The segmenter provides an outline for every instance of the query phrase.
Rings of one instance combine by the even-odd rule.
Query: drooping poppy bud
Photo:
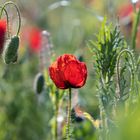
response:
[[[35,78],[34,83],[34,89],[35,93],[40,94],[43,90],[45,81],[44,77],[42,73],[38,73]]]
[[[19,46],[19,37],[18,36],[14,36],[9,40],[7,40],[4,50],[3,55],[4,62],[7,64],[13,63],[17,61],[17,54]]]
[[[6,30],[6,21],[4,20],[0,20],[0,54],[2,52],[5,40]]]
[[[83,86],[85,84],[87,76],[87,70],[86,66],[84,62],[80,62],[80,61],[76,59],[76,57],[70,54],[65,54],[61,56],[49,67],[49,70],[50,76],[53,81],[57,87],[61,89],[74,88],[79,88]]]

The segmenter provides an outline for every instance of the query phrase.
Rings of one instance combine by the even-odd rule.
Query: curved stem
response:
[[[7,10],[4,8],[4,10],[7,20],[7,27],[8,33],[8,37],[10,37],[9,26],[9,19]],[[1,5],[0,8],[2,8]],[[0,18],[1,20],[1,16]]]
[[[91,122],[96,129],[98,129],[100,126],[100,121],[99,120],[95,120],[89,113],[85,112],[83,112],[84,117],[90,121],[91,121]]]
[[[139,56],[137,61],[136,70],[137,72],[140,64],[140,56]]]
[[[16,34],[18,37],[19,31],[20,33],[21,23],[21,18],[19,9],[15,3],[11,1],[5,3],[4,4],[0,13],[0,18],[1,18],[3,11],[7,5],[12,4],[16,9],[19,19],[18,29]]]
[[[117,61],[117,67],[116,65],[117,69],[117,78],[119,91],[118,96],[120,97],[121,96],[120,93],[120,75],[119,64],[121,56],[125,53],[129,54],[130,57],[132,62],[132,67],[133,67],[132,71],[131,75],[132,73],[132,79],[130,80],[133,80],[134,76],[134,72],[135,68],[133,56],[131,52],[127,49],[125,49],[121,51],[118,56]]]
[[[71,118],[71,88],[69,88],[69,94],[68,103],[68,107],[67,120],[67,126],[66,139],[69,140],[70,140],[70,132]]]

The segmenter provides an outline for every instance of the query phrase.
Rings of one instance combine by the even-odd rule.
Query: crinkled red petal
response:
[[[77,88],[81,87],[85,84],[87,76],[87,70],[86,65],[82,62],[77,61],[73,60],[74,61],[69,62],[66,67],[64,71],[64,76],[66,81],[64,82],[66,82],[70,85],[69,86],[73,88]]]
[[[62,79],[63,79],[62,76],[61,72],[57,67],[57,62],[54,62],[49,68],[49,73],[51,78],[57,87],[61,89],[66,89],[67,87]]]

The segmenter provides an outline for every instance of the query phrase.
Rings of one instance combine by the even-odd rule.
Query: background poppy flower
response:
[[[34,27],[26,26],[22,29],[21,36],[21,43],[22,45],[20,46],[27,46],[25,45],[29,46],[30,52],[33,53],[38,53],[40,51],[41,47],[41,29],[37,27]]]
[[[41,43],[41,30],[37,28],[33,28],[32,30],[31,28],[29,39],[29,43],[31,50],[35,52],[39,52],[40,51]]]
[[[126,4],[121,6],[118,11],[119,19],[120,17],[121,29],[122,31],[125,36],[126,37],[130,39],[131,39],[131,36],[130,36],[132,33],[132,27],[134,23],[134,17],[135,13],[134,15],[135,12],[133,4],[129,2],[130,3],[126,3]],[[140,48],[140,25],[138,25],[136,40],[136,48],[139,52]],[[136,7],[136,11],[137,13],[140,7],[140,1],[137,1],[135,7],[136,5],[135,9]]]
[[[57,87],[61,89],[74,88],[79,88],[83,86],[85,84],[87,76],[87,69],[85,63],[78,61],[75,56],[74,56],[70,54],[65,54],[61,56],[49,67],[49,70],[50,76],[53,81]]]
[[[127,3],[125,4],[124,4],[120,7],[119,8],[117,13],[119,17],[119,21],[121,26],[121,30],[125,36],[125,37],[129,38],[132,30],[133,18],[134,11],[133,6],[131,3]]]
[[[0,20],[0,54],[2,52],[4,44],[6,31],[6,21],[4,20]]]

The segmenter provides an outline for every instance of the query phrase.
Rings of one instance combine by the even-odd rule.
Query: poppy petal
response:
[[[61,69],[61,70],[65,68],[65,67],[70,61],[75,60],[76,60],[76,57],[70,54],[65,54],[61,56],[57,59],[58,64],[58,68]]]
[[[61,71],[59,71],[59,69],[57,67],[57,62],[54,62],[49,68],[49,70],[50,76],[53,81],[58,88],[62,89],[66,89],[68,87],[66,87],[64,82],[63,81],[61,77]]]
[[[85,83],[87,76],[87,69],[85,64],[78,61],[72,61],[68,63],[66,67],[64,72],[65,80],[69,83],[71,87],[76,88],[82,87]]]

